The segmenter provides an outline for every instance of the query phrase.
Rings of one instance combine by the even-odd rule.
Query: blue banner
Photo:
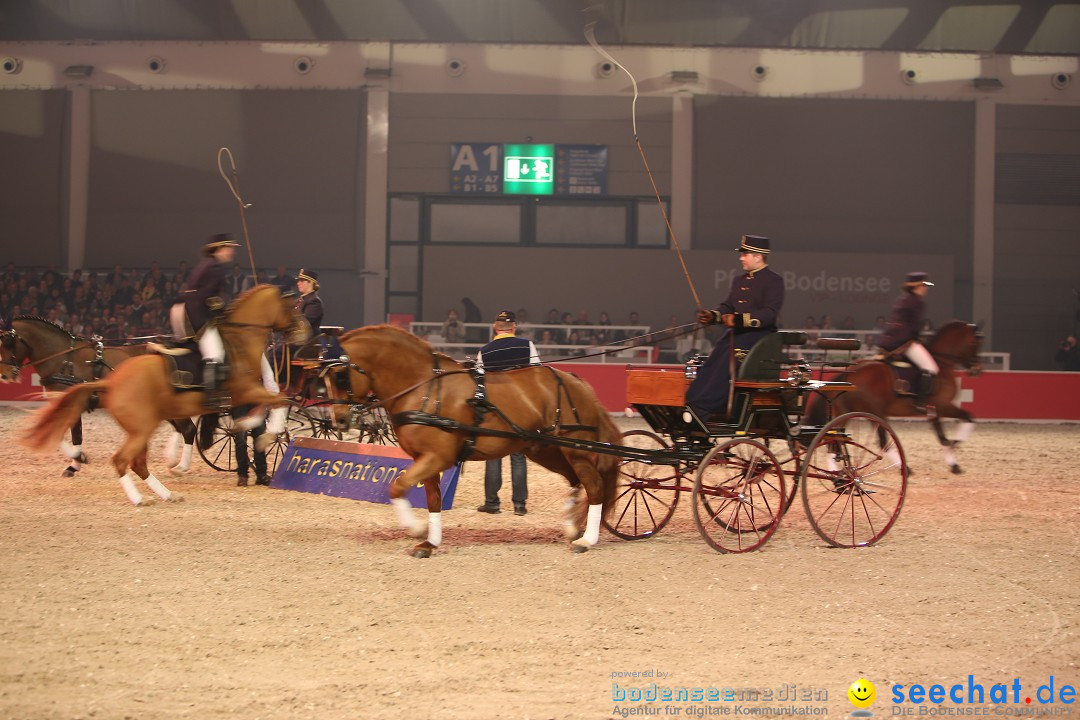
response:
[[[412,458],[397,447],[373,445],[302,437],[298,437],[291,443],[279,462],[271,483],[272,488],[299,491],[378,503],[389,504],[389,484],[412,463]],[[459,463],[443,472],[440,481],[443,510],[451,510],[461,467]],[[411,489],[406,496],[414,507],[427,508],[426,492],[422,484]]]

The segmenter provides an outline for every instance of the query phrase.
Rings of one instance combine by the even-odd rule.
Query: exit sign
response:
[[[554,179],[555,149],[554,144],[506,144],[503,149],[503,193],[508,194],[537,195],[554,195],[555,183]]]

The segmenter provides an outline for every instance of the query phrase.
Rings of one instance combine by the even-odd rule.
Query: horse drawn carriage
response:
[[[773,534],[801,488],[801,500],[812,527],[829,545],[843,547],[869,546],[881,539],[895,523],[905,499],[908,471],[900,441],[885,419],[857,411],[830,418],[834,399],[856,388],[848,382],[814,379],[810,364],[787,353],[808,340],[804,333],[776,332],[756,344],[740,366],[731,392],[730,413],[721,422],[704,422],[682,400],[693,371],[692,364],[686,373],[641,368],[628,370],[628,400],[653,430],[634,430],[624,433],[617,504],[604,523],[611,533],[628,540],[652,537],[668,524],[683,493],[690,493],[695,524],[703,539],[719,552],[747,552],[761,547]],[[859,346],[856,340],[821,338],[816,345],[824,350],[854,350]]]

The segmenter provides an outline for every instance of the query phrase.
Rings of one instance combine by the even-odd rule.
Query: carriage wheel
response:
[[[313,437],[315,432],[312,419],[303,407],[290,402],[284,430],[266,450],[267,468],[268,475],[273,476],[280,461],[287,449],[293,438],[301,436]]]
[[[197,423],[195,444],[201,457],[208,465],[216,470],[224,472],[235,472],[237,468],[234,443],[234,433],[232,429],[232,418],[227,415],[220,415],[209,446],[204,448],[200,440],[202,434],[201,426],[206,417],[200,417]]]
[[[631,459],[620,463],[613,508],[607,519],[603,520],[604,527],[616,536],[628,540],[633,540],[651,537],[660,531],[669,521],[678,503],[682,474],[676,466]],[[634,430],[623,433],[621,442],[625,446],[653,450],[665,450],[670,446],[656,434],[643,430]]]
[[[715,550],[726,553],[739,553],[755,550],[764,545],[776,530],[783,514],[786,495],[784,473],[776,457],[761,442],[748,438],[736,438],[714,447],[699,466],[692,493],[694,520],[703,539]]]
[[[804,457],[801,475],[803,504],[811,524],[821,538],[835,547],[856,547],[872,545],[885,535],[897,519],[905,498],[908,472],[904,453],[896,434],[886,422],[869,413],[847,413],[827,423],[811,443]]]

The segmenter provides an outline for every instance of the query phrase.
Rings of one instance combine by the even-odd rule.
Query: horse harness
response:
[[[402,411],[391,416],[391,422],[395,425],[415,424],[428,426],[447,432],[465,433],[466,437],[458,457],[457,462],[465,461],[473,454],[478,436],[485,436],[526,440],[544,441],[559,432],[574,431],[597,431],[599,427],[581,424],[580,414],[563,380],[553,368],[544,366],[552,375],[557,385],[554,423],[549,426],[535,430],[527,430],[517,425],[495,404],[487,396],[483,373],[478,371],[475,366],[464,369],[446,370],[442,368],[439,354],[433,352],[432,377],[423,380],[387,398],[378,399],[378,404],[383,405],[426,384],[430,390],[422,397],[419,409]],[[476,393],[466,401],[474,410],[473,425],[465,424],[440,414],[443,400],[442,379],[447,376],[467,373],[476,385]],[[480,427],[488,413],[495,413],[511,430],[502,430]],[[569,403],[575,422],[567,425],[562,422],[562,407],[564,399]],[[349,367],[361,374],[371,375],[349,361]],[[431,411],[427,409],[430,403]]]

